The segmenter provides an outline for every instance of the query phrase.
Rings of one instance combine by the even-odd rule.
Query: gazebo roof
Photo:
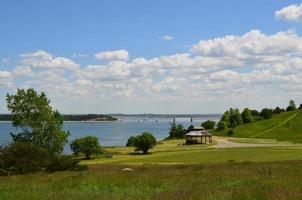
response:
[[[184,136],[211,136],[211,134],[207,131],[198,131],[195,130],[191,131]]]
[[[205,128],[201,126],[197,126],[192,129],[194,130],[205,130]]]

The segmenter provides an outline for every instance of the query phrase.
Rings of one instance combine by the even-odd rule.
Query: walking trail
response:
[[[271,144],[267,143],[263,144],[255,143],[239,143],[231,141],[225,138],[219,137],[215,137],[215,141],[218,143],[211,147],[218,148],[236,148],[253,147],[263,147],[280,146],[293,146],[293,144],[289,143],[277,143]]]

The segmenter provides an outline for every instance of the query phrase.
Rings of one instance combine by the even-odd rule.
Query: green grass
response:
[[[172,165],[167,166],[153,165],[142,165],[130,166],[135,170],[131,172],[125,172],[121,170],[125,167],[130,167],[125,165],[92,165],[88,171],[80,172],[66,172],[47,174],[43,173],[39,173],[21,176],[0,177],[0,199],[36,200],[45,199],[53,199],[64,200],[71,199],[75,200],[118,199],[192,199],[218,200],[248,199],[274,199],[285,200],[289,199],[293,200],[302,198],[301,178],[302,172],[302,161],[288,161],[283,162],[250,163],[252,162],[238,163],[231,162],[223,164],[187,165]]]
[[[271,119],[253,122],[248,124],[238,126],[238,127],[234,128],[234,135],[231,137],[248,138],[262,138],[271,139],[284,140],[296,142],[302,142],[302,111],[293,111],[291,112],[286,112],[276,115],[274,115]],[[224,135],[226,134],[225,130],[220,132],[215,132],[212,134],[220,135]]]

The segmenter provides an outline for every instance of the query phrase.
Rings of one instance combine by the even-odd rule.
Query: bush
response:
[[[192,125],[191,125],[187,128],[186,133],[188,133],[194,130],[194,126]]]
[[[214,121],[208,120],[204,122],[200,125],[206,129],[214,129],[216,122]]]
[[[79,155],[79,153],[83,153],[87,159],[90,159],[92,154],[96,154],[100,153],[101,146],[100,146],[98,138],[93,136],[85,136],[87,137],[78,138],[71,142],[70,147],[72,151],[73,151],[75,155]]]
[[[226,130],[228,127],[227,123],[224,121],[219,121],[217,124],[217,131],[219,131]]]
[[[133,136],[129,137],[129,138],[126,144],[127,147],[134,147],[134,143],[136,138],[136,136]]]
[[[234,135],[234,130],[229,130],[228,132],[227,130],[227,135],[230,136]]]
[[[30,144],[26,143],[21,143],[17,142],[8,145],[0,149],[0,168],[1,174],[24,174],[33,172],[38,171],[42,171],[47,163],[47,161],[48,155],[46,150],[40,147],[34,146]]]
[[[154,136],[151,133],[145,132],[140,135],[136,136],[134,142],[134,146],[136,147],[136,151],[141,151],[144,153],[142,154],[147,154],[148,150],[152,148],[156,145],[156,140]]]
[[[245,108],[241,114],[242,120],[242,121],[244,124],[249,123],[253,121],[253,117],[251,111],[247,108]]]
[[[290,100],[289,105],[286,109],[286,111],[291,111],[296,110],[296,105],[294,101],[292,100]]]
[[[262,109],[262,111],[260,112],[260,116],[264,118],[265,119],[270,119],[273,115],[273,110],[271,109],[266,108]]]
[[[78,170],[82,170],[87,169],[87,166],[79,164],[80,160],[80,159],[75,158],[74,156],[66,155],[61,155],[59,156],[52,156],[48,161],[48,163],[46,167],[46,171],[50,172],[61,171],[67,171]]]
[[[186,128],[185,130],[184,127],[181,125],[183,124],[171,123],[171,125],[169,133],[169,138],[184,138],[184,137],[187,132]]]
[[[275,108],[273,112],[275,113],[273,114],[279,114],[285,111],[283,110],[285,109],[281,109],[279,106]]]
[[[254,116],[260,116],[260,115],[259,111],[255,110],[251,110],[251,111],[252,116],[256,117]]]

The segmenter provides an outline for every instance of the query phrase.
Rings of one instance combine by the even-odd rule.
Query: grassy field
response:
[[[103,148],[106,153],[114,154],[114,158],[107,158],[100,156],[92,160],[83,160],[82,163],[89,165],[89,170],[80,172],[40,173],[16,176],[0,177],[0,200],[13,199],[35,200],[42,199],[57,199],[61,200],[68,199],[147,199],[194,199],[217,200],[249,199],[247,200],[270,199],[290,200],[302,199],[301,179],[302,175],[302,144],[295,144],[291,142],[278,140],[290,140],[301,137],[302,112],[283,113],[275,116],[271,119],[257,122],[235,128],[235,137],[221,138],[215,136],[213,144],[204,145],[182,145],[185,140],[167,140],[159,142],[153,150],[147,155],[134,153],[134,149],[130,147],[117,147]],[[217,148],[222,141],[230,143],[243,144],[273,145],[264,147]],[[134,169],[132,171],[121,171],[126,167]]]
[[[298,110],[300,111],[286,112],[276,115],[274,115],[271,119],[259,121],[239,126],[233,129],[235,134],[231,137],[248,138],[262,138],[282,140],[287,140],[295,142],[302,142],[302,110]],[[213,134],[218,135],[225,135],[225,132],[213,132]]]
[[[187,199],[223,200],[236,199],[280,199],[289,200],[302,199],[301,177],[302,173],[302,161],[284,161],[282,162],[250,163],[252,162],[238,163],[230,162],[222,164],[174,165],[165,166],[159,165],[143,165],[130,166],[135,171],[127,172],[121,170],[125,167],[130,167],[125,165],[90,165],[89,171],[77,172],[65,172],[49,174],[33,174],[22,176],[0,177],[0,199],[36,200],[45,199],[55,199],[62,200],[67,199],[80,200],[85,199],[89,200],[104,199]]]

